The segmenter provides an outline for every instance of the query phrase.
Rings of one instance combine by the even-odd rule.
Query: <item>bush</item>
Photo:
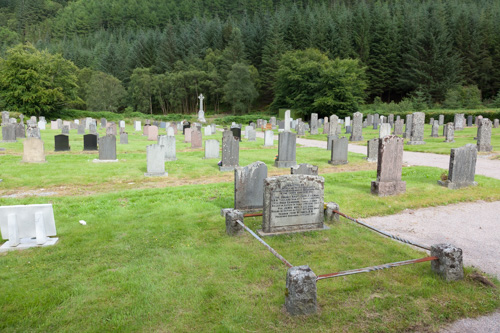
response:
[[[447,108],[454,109],[463,108],[472,109],[476,109],[482,107],[481,100],[481,92],[477,86],[473,85],[474,86],[462,86],[451,89],[447,92],[443,106]]]

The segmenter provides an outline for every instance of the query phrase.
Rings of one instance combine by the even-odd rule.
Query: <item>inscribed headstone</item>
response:
[[[213,159],[217,158],[218,159],[220,155],[219,152],[219,141],[215,139],[205,140],[205,154],[204,158],[207,159]]]
[[[468,145],[458,148],[452,148],[450,156],[449,170],[447,179],[438,181],[438,184],[453,189],[458,189],[464,187],[478,185],[474,180],[477,157],[477,149],[475,145],[471,144],[466,144]]]
[[[244,211],[260,209],[263,209],[264,187],[264,181],[267,177],[268,170],[266,164],[260,161],[258,161],[244,167],[235,167],[234,174],[234,201],[235,209]]]
[[[40,138],[29,137],[23,141],[23,157],[22,161],[26,163],[42,163],[46,162],[44,150],[44,143]]]
[[[406,182],[401,181],[403,157],[403,138],[395,136],[386,136],[386,137],[379,139],[379,145],[377,169],[377,180],[371,183],[371,193],[380,196],[384,196],[404,193],[406,190]]]
[[[331,150],[331,159],[327,162],[330,164],[334,165],[347,164],[348,162],[347,157],[348,159],[348,142],[347,138],[344,137],[340,138],[335,137],[332,141]]]

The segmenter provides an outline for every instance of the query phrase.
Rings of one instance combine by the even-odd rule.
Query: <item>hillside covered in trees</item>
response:
[[[83,109],[120,111],[126,107],[149,113],[191,112],[196,109],[198,94],[202,92],[209,110],[230,109],[236,112],[247,112],[252,103],[275,108],[289,106],[290,102],[276,91],[283,83],[277,84],[280,65],[283,55],[291,51],[316,49],[332,60],[356,59],[356,70],[349,64],[365,91],[355,99],[394,101],[410,96],[416,96],[430,105],[445,102],[453,92],[471,91],[482,96],[483,100],[494,100],[500,89],[500,2],[496,0],[415,1],[411,0],[375,1],[210,0],[0,0],[0,56],[6,60],[9,49],[20,43],[30,43],[38,50],[60,55],[75,64],[77,98],[72,98],[70,106]],[[335,112],[340,104],[326,100],[326,112]],[[301,71],[301,80],[307,80],[307,71]],[[312,58],[294,57],[305,61],[304,68]]]

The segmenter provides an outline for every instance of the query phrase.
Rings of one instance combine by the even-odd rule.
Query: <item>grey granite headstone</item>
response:
[[[333,140],[338,138],[338,136],[336,135],[328,135],[327,138],[327,148],[325,148],[329,151],[331,151],[332,143]]]
[[[44,150],[44,144],[42,140],[38,138],[33,137],[29,137],[23,141],[23,157],[22,161],[25,163],[44,163],[46,162]]]
[[[35,123],[34,125],[30,124],[27,125],[27,130],[26,132],[27,138],[36,138],[41,139],[41,135],[40,130]]]
[[[284,131],[286,132],[279,133],[278,152],[278,156],[275,161],[275,166],[279,168],[288,168],[293,166],[297,164],[296,161],[296,134],[288,131]]]
[[[120,133],[120,139],[119,143],[122,144],[128,144],[128,133],[124,132]]]
[[[464,125],[465,121],[464,114],[455,114],[454,117],[454,127],[456,131],[460,131],[464,129]]]
[[[65,134],[60,134],[55,136],[54,137],[55,147],[55,151],[69,151],[70,149],[69,140],[69,136]]]
[[[362,132],[362,128],[363,114],[359,112],[355,112],[353,116],[352,127],[352,133],[349,139],[349,141],[362,141],[363,139]]]
[[[324,122],[323,127],[323,134],[327,134],[328,136],[329,130],[330,126],[329,128],[330,123],[328,122]]]
[[[373,118],[374,118],[372,114],[368,114],[367,117],[367,126],[372,126],[373,124]]]
[[[480,152],[488,152],[492,151],[491,139],[492,125],[491,121],[487,118],[486,118],[479,120],[479,125],[477,131],[477,150]]]
[[[341,138],[335,138],[332,140],[331,155],[331,160],[328,161],[328,163],[334,165],[347,164],[348,162],[347,157],[348,159],[348,142],[347,138],[343,137]]]
[[[219,141],[215,139],[205,140],[205,154],[204,158],[207,159],[218,159],[220,155],[219,152]]]
[[[454,123],[452,122],[450,122],[445,125],[444,134],[445,138],[444,142],[446,142],[450,143],[455,142],[454,137]]]
[[[168,176],[168,174],[165,170],[165,158],[164,160],[165,152],[165,146],[157,144],[153,144],[146,147],[147,149],[147,171],[143,176],[150,177],[155,177]]]
[[[26,138],[25,127],[24,123],[20,122],[15,125],[15,130],[16,138]]]
[[[193,128],[191,132],[191,149],[195,149],[202,148],[202,133],[200,129],[196,128]]]
[[[266,179],[268,170],[266,164],[260,161],[258,161],[244,167],[235,167],[234,176],[234,202],[235,208],[241,211],[260,210],[263,208],[264,189],[264,179]]]
[[[58,129],[62,129],[62,124],[63,124],[61,119],[57,119],[56,122],[57,120],[57,127]]]
[[[467,118],[467,127],[472,127],[473,123],[473,119],[472,115],[469,115]]]
[[[264,146],[273,146],[274,144],[274,132],[271,130],[266,130],[264,136]]]
[[[297,130],[297,135],[300,136],[305,136],[305,124],[301,122],[296,126]]]
[[[403,157],[403,138],[395,136],[387,136],[379,140],[379,145],[377,169],[377,180],[371,183],[371,193],[380,196],[385,196],[403,193],[406,191],[406,182],[401,181]]]
[[[346,125],[348,126],[345,126],[345,134],[351,134],[352,132],[351,126],[350,125]]]
[[[404,121],[403,119],[397,119],[394,124],[394,135],[402,136],[403,135]]]
[[[444,115],[439,115],[439,126],[445,125],[444,124]]]
[[[325,229],[324,222],[324,178],[319,176],[303,175],[284,175],[264,179],[264,200],[262,230],[257,232],[262,235],[270,235],[282,233]]]
[[[303,164],[296,165],[291,167],[291,174],[294,175],[312,175],[317,176],[318,174],[318,166],[313,165],[305,163],[301,163]]]
[[[271,117],[270,120],[270,122],[272,126],[276,126],[276,117]]]
[[[101,128],[104,128],[102,129],[106,128],[107,121],[106,118],[101,118],[100,123],[101,121]]]
[[[1,112],[2,116],[2,126],[8,124],[9,124],[9,112],[7,111],[3,111]]]
[[[448,178],[445,180],[438,180],[438,184],[453,189],[457,189],[469,186],[474,186],[478,184],[474,181],[477,156],[477,147],[473,144],[466,144],[468,145],[458,148],[451,148],[449,167]]]
[[[379,129],[379,138],[382,138],[386,136],[391,135],[391,125],[388,123],[382,123]]]
[[[339,131],[338,130],[338,116],[334,115],[332,115],[330,116],[329,135],[338,136],[342,133]]]
[[[62,128],[62,133],[60,134],[65,134],[69,135],[70,128],[69,125],[63,125]]]
[[[302,266],[295,266],[288,269],[286,280],[285,305],[287,312],[291,315],[309,315],[314,314],[318,311],[317,298],[317,277],[307,264]]]
[[[164,148],[164,154],[165,152],[164,159],[166,161],[175,161],[176,159],[176,140],[175,136],[161,135],[157,137],[158,142],[157,140],[158,145],[163,146]]]
[[[406,143],[409,145],[417,145],[426,144],[423,140],[424,136],[424,129],[425,113],[421,112],[415,112],[412,116],[411,135],[409,141]]]
[[[84,124],[80,124],[78,125],[77,134],[80,135],[84,135],[85,133],[85,126]]]
[[[499,120],[500,119],[494,119],[493,129],[494,128],[499,128],[500,123]]]
[[[109,134],[107,135],[99,138],[98,140],[99,144],[98,143],[99,153],[99,161],[117,161],[116,146],[116,137],[113,135]]]
[[[229,130],[224,130],[222,140],[222,164],[218,169],[223,172],[226,171],[231,171],[239,165],[239,139],[234,137],[233,132]]]
[[[439,122],[436,120],[435,119],[432,125],[431,136],[432,137],[439,137]]]
[[[388,118],[388,122],[391,126],[391,129],[394,123],[394,114],[389,114]]]
[[[475,125],[478,126],[479,126],[479,123],[481,119],[482,121],[483,117],[484,116],[480,115],[476,117],[475,120]]]
[[[205,136],[209,136],[212,135],[212,129],[210,125],[209,125],[205,127],[204,128],[204,134]],[[173,134],[173,129],[169,127],[172,131]]]
[[[373,138],[375,139],[368,140],[367,143],[367,161],[370,162],[377,162],[378,160],[379,139],[380,138]]]
[[[134,124],[134,130],[137,131],[141,131],[141,121],[135,121]]]
[[[98,134],[97,129],[97,127],[95,123],[93,122],[91,122],[89,126],[89,133],[92,134]]]
[[[6,124],[2,125],[2,142],[6,143],[9,142],[17,142],[16,135],[16,124]]]
[[[406,114],[406,123],[405,132],[403,135],[403,137],[409,140],[411,136],[412,126],[412,120],[413,116],[412,114],[408,114],[407,116]]]
[[[256,130],[254,129],[250,129],[248,133],[248,141],[254,141],[255,143],[256,139]]]
[[[98,141],[98,136],[95,134],[87,134],[83,136],[83,150],[86,151],[97,151],[98,149],[97,143]]]
[[[311,116],[311,123],[310,128],[311,126],[310,133],[312,135],[320,134],[318,132],[318,114],[316,113],[312,113]]]

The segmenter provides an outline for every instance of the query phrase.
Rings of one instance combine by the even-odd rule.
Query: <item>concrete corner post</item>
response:
[[[447,281],[455,281],[464,279],[463,262],[462,249],[456,247],[450,244],[436,244],[431,246],[431,255],[439,258],[431,262],[431,266],[432,270],[442,277]]]
[[[292,267],[288,269],[286,280],[286,288],[285,305],[287,312],[291,315],[306,315],[315,314],[317,311],[317,297],[316,276],[308,265]]]
[[[336,213],[333,212],[333,210],[340,211],[339,206],[337,203],[333,202],[328,202],[327,204],[326,202],[326,207],[324,213],[326,223],[327,222],[338,222],[340,219],[340,215]]]
[[[245,232],[242,226],[235,221],[239,220],[244,223],[244,218],[243,213],[238,210],[232,209],[228,209],[226,212],[225,216],[226,226],[226,233],[231,236],[236,236],[241,234]]]

